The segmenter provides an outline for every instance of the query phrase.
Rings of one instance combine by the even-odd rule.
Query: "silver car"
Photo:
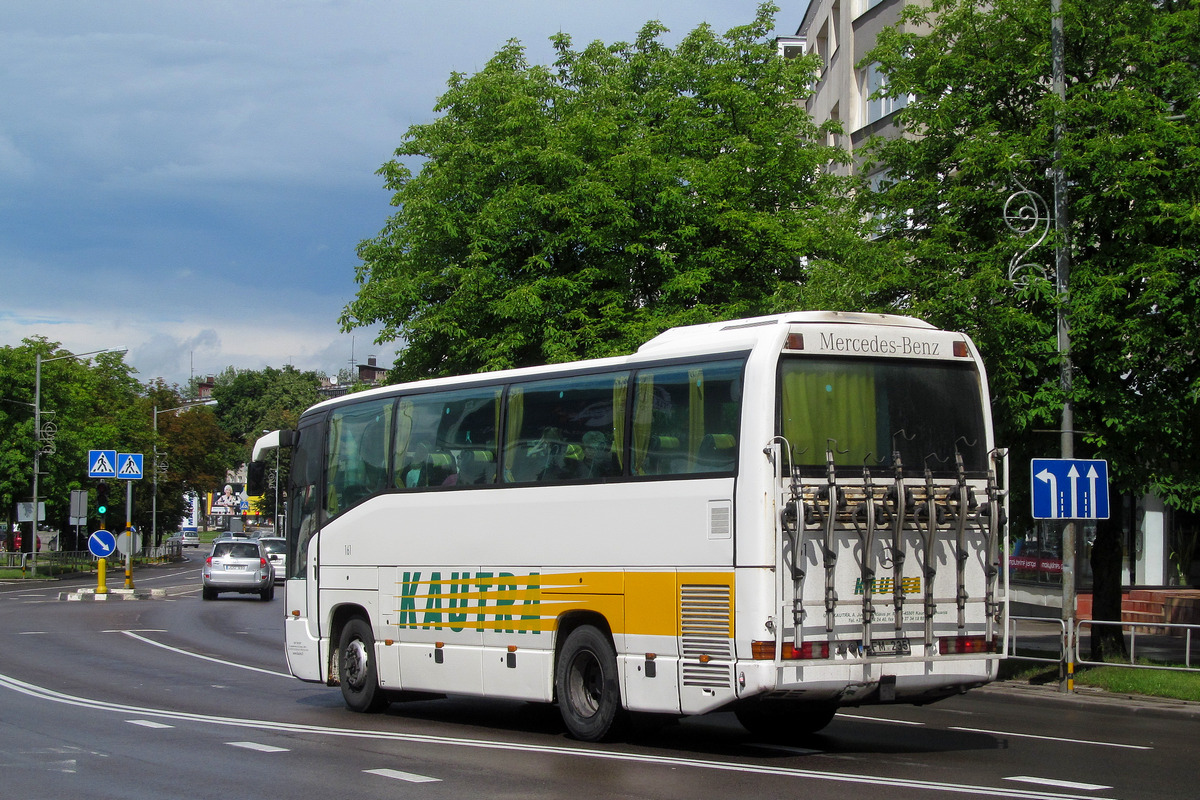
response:
[[[264,547],[275,571],[275,582],[283,582],[287,576],[287,540],[281,537],[265,536],[258,540]]]
[[[206,600],[213,600],[222,592],[257,593],[265,602],[273,599],[275,577],[274,570],[266,551],[259,542],[245,539],[218,539],[204,565],[202,597]]]

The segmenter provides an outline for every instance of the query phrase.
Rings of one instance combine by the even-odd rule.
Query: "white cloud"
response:
[[[565,30],[580,49],[594,39],[631,41],[647,19],[662,18],[678,39],[706,18],[719,31],[752,21],[759,0],[614,0],[588,3],[547,0],[207,0],[203,3],[165,3],[158,0],[9,0],[0,38],[0,270],[0,345],[41,334],[77,352],[124,345],[142,381],[161,376],[173,383],[228,367],[294,366],[332,373],[373,353],[390,366],[391,350],[371,344],[374,331],[341,334],[336,317],[354,295],[355,245],[377,233],[392,210],[375,170],[390,157],[409,125],[428,121],[452,71],[475,73],[511,37],[523,41],[533,62],[551,61],[550,35]],[[780,16],[781,27],[793,28],[804,12],[803,6]]]

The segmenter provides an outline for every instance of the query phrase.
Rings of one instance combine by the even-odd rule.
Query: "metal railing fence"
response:
[[[1090,629],[1098,627],[1119,627],[1126,638],[1129,657],[1129,663],[1117,663],[1109,661],[1090,661],[1076,653],[1076,664],[1096,666],[1122,666],[1132,668],[1198,672],[1200,668],[1193,656],[1193,632],[1200,631],[1200,625],[1195,624],[1158,622],[1125,622],[1098,620],[1080,620],[1076,627],[1076,642],[1080,641],[1085,626]],[[1139,656],[1145,660],[1153,659],[1156,663],[1136,663]],[[1143,645],[1139,653],[1139,637]]]
[[[1066,625],[1064,620],[1044,617],[1010,616],[1006,657],[1040,662],[1057,663],[1063,661],[1066,650]]]
[[[0,565],[10,569],[20,569],[21,575],[17,578],[42,578],[77,572],[92,572],[96,570],[96,563],[98,559],[85,549],[81,551],[47,551],[36,553],[6,552],[0,555]],[[151,548],[134,556],[133,561],[134,565],[177,561],[182,559],[182,547],[178,541],[171,541],[161,546]],[[124,556],[114,555],[108,559],[110,565],[117,562],[124,563]]]

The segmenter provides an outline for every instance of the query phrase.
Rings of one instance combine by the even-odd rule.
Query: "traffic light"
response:
[[[102,516],[107,513],[108,495],[109,488],[107,482],[102,481],[97,486],[97,513]]]

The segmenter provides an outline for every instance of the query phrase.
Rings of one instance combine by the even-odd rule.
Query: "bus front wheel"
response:
[[[583,626],[570,633],[564,644],[556,666],[555,685],[560,712],[570,734],[575,738],[586,741],[602,741],[617,734],[624,719],[621,702],[615,650],[607,635],[592,626]]]
[[[374,712],[382,710],[387,704],[387,698],[378,683],[374,637],[369,622],[357,617],[347,622],[341,634],[338,653],[340,686],[345,703],[352,710],[360,712]]]

